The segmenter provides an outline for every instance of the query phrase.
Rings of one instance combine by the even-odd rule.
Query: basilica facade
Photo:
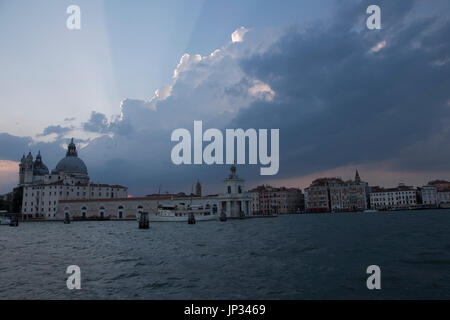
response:
[[[23,188],[23,196],[21,213],[24,218],[58,219],[59,214],[58,210],[60,201],[69,200],[110,199],[127,198],[128,194],[127,188],[119,185],[96,184],[90,183],[87,168],[83,160],[79,158],[73,138],[68,147],[65,157],[59,161],[54,170],[50,172],[44,163],[40,151],[34,161],[31,152],[26,156],[23,156],[19,165],[19,186]]]

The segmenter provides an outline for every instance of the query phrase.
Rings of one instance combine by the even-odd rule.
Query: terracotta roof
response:
[[[102,187],[119,188],[126,189],[128,188],[120,185],[96,184],[87,184],[77,183],[73,185],[69,184],[63,184],[65,183],[61,180],[59,180],[54,182],[41,184],[31,185],[32,186],[51,186],[58,185],[82,187],[92,186],[93,187]]]
[[[450,184],[450,181],[442,180],[434,180],[427,183],[430,185],[441,184]]]
[[[132,201],[153,200],[170,200],[171,198],[172,197],[168,196],[161,195],[160,197],[156,196],[155,198],[154,196],[127,198],[110,198],[98,199],[94,199],[66,200],[61,200],[58,202],[63,203],[72,203],[93,202],[109,202],[128,201]]]
[[[407,191],[413,191],[415,190],[414,187],[410,186],[401,186],[393,188],[388,188],[372,187],[371,192],[372,193],[390,192]]]
[[[93,184],[95,183],[87,184],[78,183],[74,185],[77,186],[85,186],[100,187],[104,187],[117,188],[121,188],[126,189],[128,188],[120,185],[98,184]]]

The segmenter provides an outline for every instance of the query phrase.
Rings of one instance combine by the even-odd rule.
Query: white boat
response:
[[[12,220],[8,217],[4,216],[0,216],[0,225],[9,225],[11,221]]]
[[[362,211],[365,213],[369,213],[378,212],[378,210],[374,209],[369,209]]]
[[[195,221],[205,221],[218,220],[219,218],[218,214],[213,214],[210,209],[193,209],[179,209],[175,206],[164,205],[159,207],[157,213],[148,213],[148,218],[150,222],[188,222],[189,214],[193,214],[195,218]]]

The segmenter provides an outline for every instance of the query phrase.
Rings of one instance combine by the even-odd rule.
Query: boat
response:
[[[9,217],[5,216],[0,216],[0,225],[9,225],[11,223],[11,219]]]
[[[205,221],[218,220],[219,217],[215,214],[212,213],[210,209],[196,208],[179,208],[175,205],[160,205],[157,212],[148,213],[148,222],[188,222],[189,217],[193,217],[195,221]]]
[[[365,213],[371,213],[378,212],[378,210],[374,209],[369,209],[362,211]]]

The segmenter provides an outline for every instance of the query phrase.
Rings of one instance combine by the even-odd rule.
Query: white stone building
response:
[[[444,208],[450,208],[450,189],[443,189],[437,192],[438,196],[437,195],[439,206],[439,207]]]
[[[261,212],[260,203],[260,193],[256,188],[254,189],[249,191],[252,197],[252,211],[255,213],[259,213]]]
[[[30,152],[27,157],[23,156],[19,168],[19,186],[23,188],[22,212],[23,217],[30,218],[57,219],[58,214],[59,202],[63,200],[79,200],[102,199],[127,198],[128,194],[127,188],[119,185],[95,184],[90,183],[87,168],[83,161],[78,156],[76,148],[72,138],[65,156],[51,173],[45,165],[39,152],[34,162],[33,157]]]
[[[413,187],[407,186],[401,184],[396,188],[391,188],[387,189],[381,188],[376,187],[372,188],[370,195],[370,203],[371,209],[388,209],[407,208],[412,207],[417,205],[417,196],[416,191]]]
[[[236,167],[232,166],[231,172],[227,178],[223,180],[224,186],[223,193],[214,195],[203,196],[199,196],[199,187],[195,194],[189,196],[182,194],[155,194],[144,197],[137,198],[97,199],[79,199],[63,200],[59,202],[56,217],[58,219],[63,219],[68,214],[70,218],[81,219],[85,218],[90,219],[100,218],[107,219],[135,219],[140,212],[156,213],[158,210],[158,206],[173,205],[188,207],[195,207],[199,209],[210,209],[213,214],[220,213],[224,211],[228,217],[238,217],[242,215],[252,215],[252,195],[248,192],[244,192],[245,181],[236,175]]]
[[[438,198],[437,190],[436,186],[432,185],[426,185],[421,188],[421,191],[422,203],[424,206],[435,207],[439,205]]]

